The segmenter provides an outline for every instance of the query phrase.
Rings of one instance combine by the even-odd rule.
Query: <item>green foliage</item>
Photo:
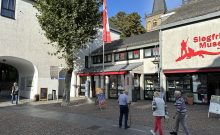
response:
[[[135,12],[130,14],[126,14],[125,12],[118,12],[115,17],[110,18],[110,22],[114,24],[114,25],[118,27],[121,32],[121,38],[128,37],[135,35],[141,34],[146,32],[145,28],[141,25],[141,18],[139,14]]]
[[[38,0],[35,5],[35,6],[38,11],[37,17],[41,27],[45,33],[44,33],[47,38],[50,42],[50,44],[57,48],[56,52],[51,53],[52,55],[56,55],[60,58],[65,58],[68,68],[73,68],[74,64],[74,60],[78,57],[75,55],[79,50],[86,47],[86,44],[96,38],[98,28],[101,22],[101,13],[99,12],[99,8],[101,4],[99,0]]]
[[[191,92],[190,92],[185,95],[188,97],[193,97],[193,93]]]

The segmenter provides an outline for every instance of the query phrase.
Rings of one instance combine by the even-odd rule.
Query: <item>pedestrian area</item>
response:
[[[19,105],[7,106],[6,107],[6,103],[0,103],[0,115],[5,115],[0,117],[0,121],[4,123],[3,125],[1,124],[0,128],[1,132],[5,125],[9,123],[8,127],[14,124],[12,121],[8,122],[12,116],[6,116],[9,114],[14,114],[19,115],[14,120],[20,123],[19,121],[23,121],[21,125],[21,129],[16,129],[16,132],[24,133],[27,129],[23,129],[26,122],[33,129],[28,129],[27,133],[28,132],[35,134],[57,134],[90,135],[133,135],[150,135],[150,130],[152,126],[153,120],[150,101],[143,101],[133,102],[130,108],[129,123],[132,127],[126,130],[122,128],[120,130],[118,127],[119,107],[118,109],[117,100],[107,100],[107,105],[106,109],[99,110],[99,107],[94,104],[93,99],[75,98],[71,101],[72,104],[67,107],[61,107],[60,101],[49,101],[29,102],[21,100]],[[207,118],[208,105],[195,105],[191,106],[187,106],[188,112],[187,123],[192,135],[218,135],[220,132],[219,126],[220,124],[219,116],[213,115],[209,118]],[[162,123],[164,130],[164,134],[168,135],[173,125],[174,121],[173,118],[168,120],[163,120]],[[173,103],[167,103],[168,107],[169,115],[171,116],[174,114],[175,110]],[[180,128],[180,135],[184,135],[182,129]],[[45,132],[37,129],[40,128]],[[7,134],[14,134],[12,132]],[[4,108],[2,104],[5,104]],[[60,127],[64,126],[64,128]]]

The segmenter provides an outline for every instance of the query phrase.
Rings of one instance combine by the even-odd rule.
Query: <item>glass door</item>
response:
[[[144,99],[147,99],[152,100],[153,98],[153,94],[157,88],[158,86],[158,82],[157,75],[145,75],[144,78]]]

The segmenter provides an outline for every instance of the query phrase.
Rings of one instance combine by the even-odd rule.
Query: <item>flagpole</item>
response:
[[[103,80],[105,80],[104,75],[104,62],[105,60],[104,57],[105,59],[104,55],[105,57],[104,50],[104,44],[105,44],[103,40],[103,62],[102,69],[103,67],[102,71],[103,81],[103,90],[104,88],[105,81]]]

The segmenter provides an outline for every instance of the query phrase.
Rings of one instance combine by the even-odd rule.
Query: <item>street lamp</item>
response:
[[[159,64],[160,60],[159,62],[159,57],[157,56],[155,56],[155,59],[151,62],[156,65],[158,69],[157,68],[158,72],[157,70],[158,80],[158,90],[160,90],[160,71]]]

